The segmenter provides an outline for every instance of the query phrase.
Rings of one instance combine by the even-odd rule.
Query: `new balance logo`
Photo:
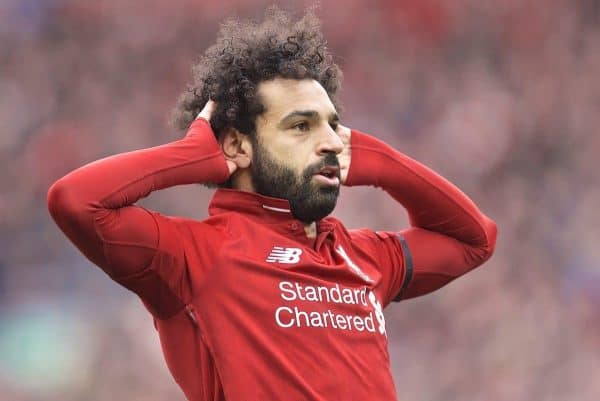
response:
[[[300,255],[302,254],[302,250],[298,248],[287,248],[276,246],[274,246],[266,260],[266,262],[271,263],[294,264],[300,262]]]

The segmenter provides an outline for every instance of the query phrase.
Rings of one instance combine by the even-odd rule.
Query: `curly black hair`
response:
[[[192,67],[194,81],[180,97],[172,118],[172,124],[179,129],[187,129],[209,98],[218,104],[211,118],[211,125],[217,137],[231,127],[255,139],[256,129],[256,117],[265,111],[257,93],[258,84],[278,77],[296,79],[314,79],[323,86],[338,111],[341,111],[335,95],[341,84],[342,74],[340,69],[334,62],[326,46],[326,42],[320,29],[320,20],[314,15],[314,8],[310,8],[300,20],[294,22],[289,14],[275,6],[267,9],[263,22],[259,24],[254,22],[231,19],[222,24],[215,44],[208,48],[197,64]]]

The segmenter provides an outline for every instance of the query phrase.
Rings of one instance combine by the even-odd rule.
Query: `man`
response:
[[[383,309],[388,303],[429,293],[486,261],[493,252],[497,228],[462,192],[434,172],[373,137],[341,126],[334,102],[341,75],[326,49],[316,17],[310,13],[297,22],[273,8],[261,25],[233,22],[224,25],[216,44],[208,50],[195,69],[195,83],[180,101],[176,122],[189,128],[184,138],[168,144],[109,157],[77,169],[55,183],[48,192],[48,207],[57,224],[86,257],[105,271],[114,280],[139,295],[154,318],[169,369],[189,400],[396,400],[396,393],[391,374]],[[329,215],[334,208],[341,186],[372,185],[384,189],[410,213],[411,228],[398,232],[375,232],[369,229],[349,230]],[[156,190],[191,183],[219,184],[205,221],[170,217],[134,205],[136,201]],[[356,213],[369,213],[370,205],[366,205]]]

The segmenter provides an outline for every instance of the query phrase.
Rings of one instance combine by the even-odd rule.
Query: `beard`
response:
[[[297,219],[305,223],[318,221],[330,214],[335,208],[340,190],[339,186],[315,184],[312,176],[326,166],[340,167],[336,154],[328,153],[321,161],[309,166],[298,176],[294,170],[275,160],[271,155],[268,150],[263,147],[259,140],[255,142],[251,171],[252,181],[255,191],[261,195],[288,200],[292,215]]]

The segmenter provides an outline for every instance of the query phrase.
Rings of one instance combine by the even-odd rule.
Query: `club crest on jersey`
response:
[[[266,259],[266,262],[271,263],[294,264],[298,263],[300,260],[300,255],[302,254],[302,250],[299,248],[294,248],[274,246],[270,253]]]

